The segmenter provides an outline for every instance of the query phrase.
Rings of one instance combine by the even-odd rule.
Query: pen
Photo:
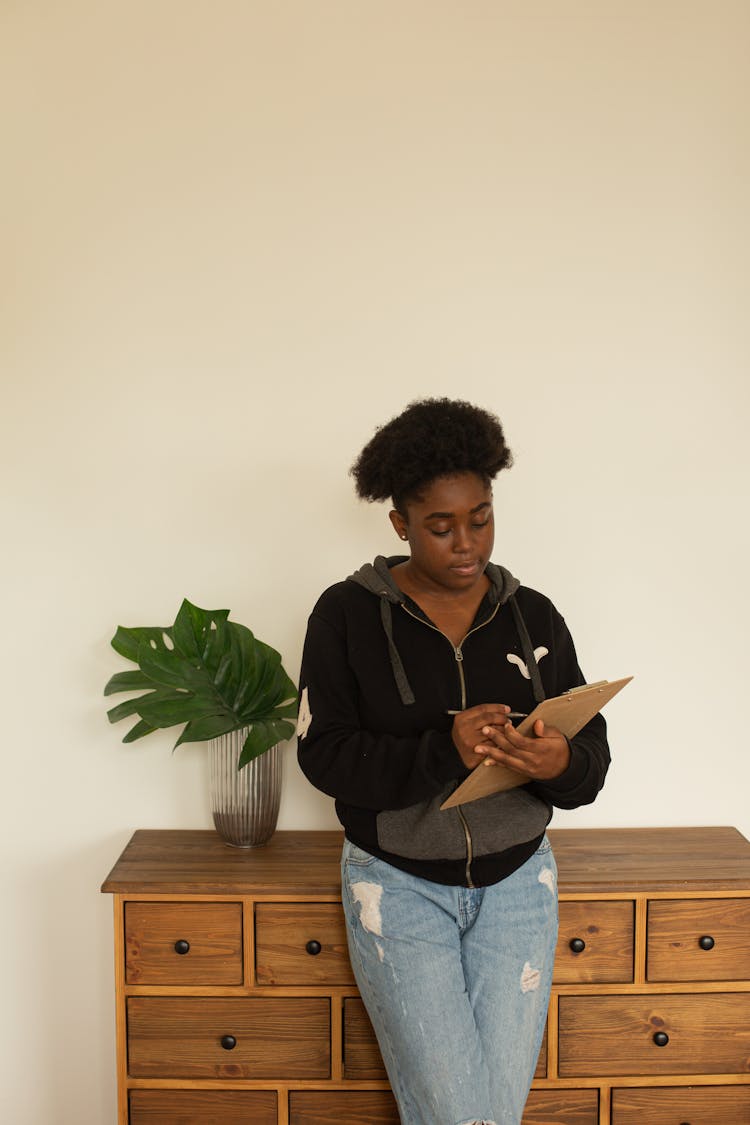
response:
[[[524,713],[511,711],[506,717],[509,718],[523,718],[528,717],[528,713]],[[446,713],[448,715],[454,716],[462,712],[458,710],[447,710]]]

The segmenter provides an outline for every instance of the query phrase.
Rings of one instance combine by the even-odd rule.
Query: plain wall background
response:
[[[1,237],[3,757],[3,1120],[19,1125],[114,1125],[115,1093],[111,901],[97,889],[136,827],[209,827],[205,753],[199,745],[172,752],[169,732],[123,747],[126,725],[108,726],[102,686],[124,663],[108,647],[115,625],[170,623],[184,595],[206,607],[223,607],[278,649],[296,677],[307,613],[322,588],[396,543],[384,508],[357,503],[346,470],[373,430],[417,396],[463,396],[499,413],[517,462],[497,480],[497,560],[551,596],[568,620],[589,678],[637,677],[608,710],[614,763],[606,789],[595,806],[554,818],[557,826],[732,824],[750,831],[744,701],[747,672],[748,341],[750,8],[743,0],[542,0],[538,2],[414,0],[192,0],[6,0],[0,6],[3,159]],[[288,746],[280,828],[334,826],[331,802],[308,787]]]

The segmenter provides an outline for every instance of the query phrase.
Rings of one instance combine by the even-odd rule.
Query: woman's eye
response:
[[[444,537],[452,533],[453,528],[441,529],[437,529],[431,528],[430,531],[433,536],[440,537]],[[472,530],[480,530],[486,527],[490,521],[490,516],[486,520],[479,522],[472,522],[471,525]]]

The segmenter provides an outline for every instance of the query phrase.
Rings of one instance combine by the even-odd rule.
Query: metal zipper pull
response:
[[[458,647],[454,646],[454,653],[457,664],[459,678],[461,702],[461,710],[465,710],[467,701],[466,696],[466,690],[465,679],[462,665],[463,663],[463,654],[460,646]]]

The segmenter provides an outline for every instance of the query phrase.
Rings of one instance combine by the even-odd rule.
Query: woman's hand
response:
[[[466,767],[472,769],[488,756],[490,749],[486,744],[488,741],[487,730],[502,730],[505,724],[509,722],[508,716],[511,710],[509,706],[494,704],[486,704],[473,707],[455,714],[452,730],[453,741]]]
[[[557,728],[545,725],[541,719],[535,722],[533,736],[521,736],[508,719],[502,725],[488,724],[482,728],[483,742],[475,747],[476,755],[497,762],[518,771],[531,779],[543,781],[555,779],[565,772],[570,762],[571,752],[566,738]]]

